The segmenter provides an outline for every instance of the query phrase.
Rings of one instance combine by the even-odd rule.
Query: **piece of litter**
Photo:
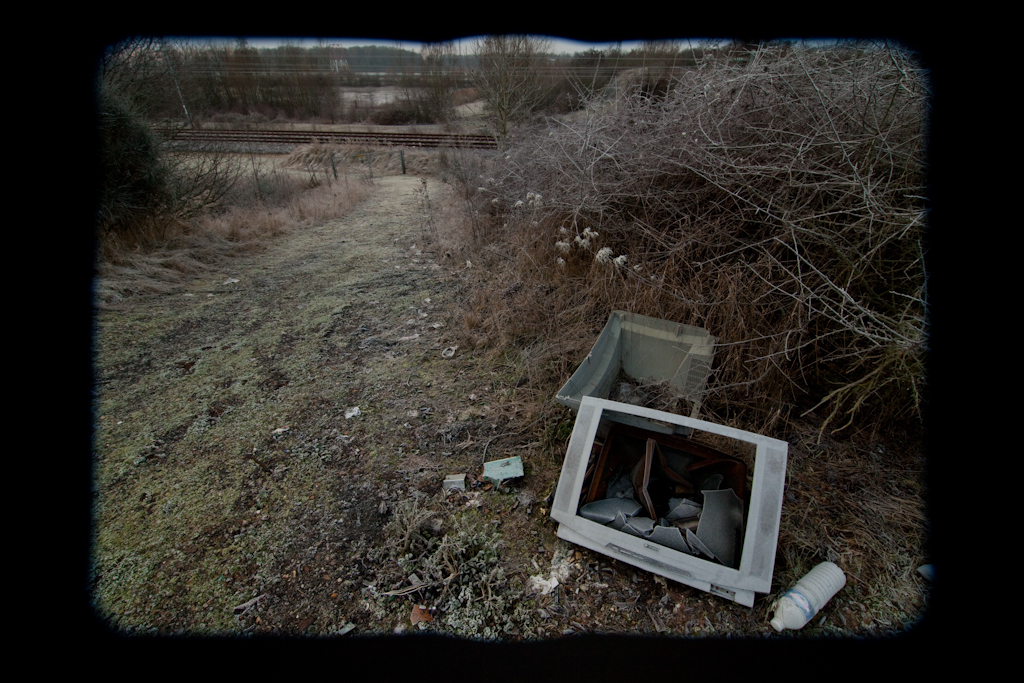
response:
[[[471,261],[467,259],[466,262],[466,267],[471,269],[472,265]]]
[[[918,568],[918,573],[925,579],[930,582],[934,581],[934,574],[935,576],[934,568],[932,564],[925,564]]]
[[[417,333],[410,336],[403,337],[398,340],[400,341],[409,341],[417,339],[420,335]]]
[[[272,434],[280,434],[285,432],[289,430],[291,426],[287,426],[279,428],[273,430]]]
[[[613,498],[595,501],[585,505],[580,508],[579,514],[585,518],[600,524],[608,524],[615,520],[619,513],[629,517],[635,516],[642,507],[633,499]]]
[[[686,519],[699,516],[702,510],[702,505],[694,501],[683,498],[671,498],[669,501],[669,511],[664,518],[670,521]]]
[[[659,526],[654,528],[649,537],[652,542],[660,544],[681,552],[692,555],[694,552],[686,542],[680,530],[675,527],[667,527]]]
[[[355,624],[351,623],[352,622],[347,622],[337,633],[337,635],[344,635],[348,633],[356,628]]]
[[[441,354],[443,358],[452,358],[454,355],[458,347],[456,344],[443,350]]]
[[[466,486],[466,474],[450,474],[452,475],[447,475],[442,483],[443,490],[447,491],[455,489],[461,490],[465,490]]]
[[[185,297],[194,297],[194,294],[190,293],[186,293],[182,295]]]
[[[499,486],[504,480],[523,476],[524,472],[522,462],[519,456],[485,463],[483,477]]]
[[[255,605],[262,599],[267,596],[266,594],[262,594],[257,596],[244,603],[233,608],[234,614],[240,614],[248,611],[251,607]]]
[[[542,595],[546,595],[552,592],[559,584],[558,579],[554,577],[548,578],[539,575],[537,576],[531,576],[529,582],[529,588],[531,592],[538,592]]]
[[[225,285],[239,282],[239,279],[229,277],[223,284],[225,284]]]
[[[359,407],[350,407],[345,410],[344,417],[347,419],[360,415],[360,411]]]
[[[734,569],[738,568],[744,517],[743,502],[731,488],[719,490],[703,490],[704,505],[697,531],[697,535],[702,541],[722,563]]]
[[[414,625],[420,622],[428,622],[433,620],[433,618],[427,610],[425,606],[419,605],[414,605],[410,619],[412,624]]]

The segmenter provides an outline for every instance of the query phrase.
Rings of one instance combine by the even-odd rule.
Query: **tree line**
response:
[[[216,117],[245,117],[259,121],[285,119],[334,123],[417,124],[453,122],[459,91],[470,90],[484,100],[491,131],[503,142],[514,127],[535,116],[570,112],[596,97],[627,70],[641,75],[632,81],[653,92],[664,88],[672,71],[694,65],[701,52],[671,43],[647,43],[626,53],[618,48],[554,55],[547,41],[527,36],[504,35],[481,37],[466,51],[453,42],[424,44],[419,52],[379,46],[340,49],[328,45],[255,48],[242,38],[230,45],[201,45],[138,37],[111,46],[104,54],[97,69],[102,183],[98,222],[103,230],[125,233],[147,228],[154,216],[183,216],[216,204],[227,192],[237,174],[232,157],[223,150],[192,150],[187,156],[154,133],[153,124],[195,128]],[[398,85],[402,95],[388,104],[372,109],[342,100],[342,88],[386,84]]]
[[[653,73],[695,65],[703,49],[684,48],[676,43],[650,42],[628,51],[619,48],[555,55],[546,41],[526,36],[490,36],[480,39],[467,51],[452,42],[425,44],[419,52],[384,45],[341,48],[323,44],[311,47],[285,45],[273,48],[256,48],[243,39],[227,45],[175,43],[156,39],[134,39],[112,46],[105,55],[102,79],[107,79],[113,65],[140,78],[134,85],[145,104],[143,115],[150,120],[177,120],[194,127],[213,117],[231,115],[254,117],[261,120],[283,119],[340,123],[444,123],[453,116],[455,92],[476,86],[487,103],[498,135],[505,135],[510,121],[531,114],[556,114],[576,110],[625,71],[638,70]],[[398,86],[404,94],[384,112],[357,106],[343,99],[341,88]]]

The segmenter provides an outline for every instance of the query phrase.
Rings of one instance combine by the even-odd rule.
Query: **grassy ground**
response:
[[[490,327],[481,309],[531,293],[495,287],[493,273],[467,261],[452,200],[436,178],[378,177],[343,218],[304,221],[260,238],[258,250],[224,255],[154,291],[125,288],[126,271],[107,270],[99,291],[113,292],[97,319],[94,469],[96,482],[92,599],[95,610],[116,632],[189,634],[383,634],[412,630],[512,640],[556,637],[570,633],[775,636],[767,622],[770,600],[818,562],[831,558],[847,570],[849,583],[798,638],[828,633],[869,635],[901,630],[921,616],[928,586],[915,569],[925,562],[921,447],[863,438],[860,442],[817,441],[820,418],[789,426],[789,471],[772,595],[760,596],[752,609],[739,606],[558,540],[547,508],[573,418],[551,398],[599,331],[567,343],[553,323],[548,338],[524,347]],[[483,461],[521,455],[527,474],[503,491],[479,482]],[[464,472],[471,476],[467,492],[443,495],[444,475]],[[546,596],[529,590],[529,577],[555,575],[561,585]]]

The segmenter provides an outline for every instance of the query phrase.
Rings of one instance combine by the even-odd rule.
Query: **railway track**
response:
[[[398,147],[425,147],[429,148],[450,147],[481,149],[497,149],[495,138],[485,135],[456,134],[399,133],[316,131],[248,130],[185,129],[179,130],[159,129],[158,133],[175,142],[188,143],[246,143],[264,145],[280,145],[295,146],[313,143],[357,144]]]

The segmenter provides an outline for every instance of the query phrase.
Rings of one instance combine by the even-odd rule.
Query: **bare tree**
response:
[[[476,84],[487,105],[497,137],[504,142],[511,127],[528,116],[543,96],[543,90],[539,67],[549,46],[548,41],[524,35],[499,35],[485,37],[474,44],[477,61],[475,76]]]
[[[457,56],[455,44],[450,41],[440,43],[424,43],[421,50],[423,95],[429,112],[438,122],[447,123],[452,119],[454,112],[453,95],[457,85]]]
[[[126,41],[110,47],[100,64],[99,79],[100,169],[101,185],[98,223],[103,231],[141,234],[170,219],[188,217],[218,203],[236,182],[239,172],[239,160],[222,149],[206,145],[187,149],[164,135],[157,134],[151,126],[154,115],[179,108],[187,114],[181,79],[186,76],[174,70],[173,61],[178,55],[172,46],[160,40],[141,38]]]

